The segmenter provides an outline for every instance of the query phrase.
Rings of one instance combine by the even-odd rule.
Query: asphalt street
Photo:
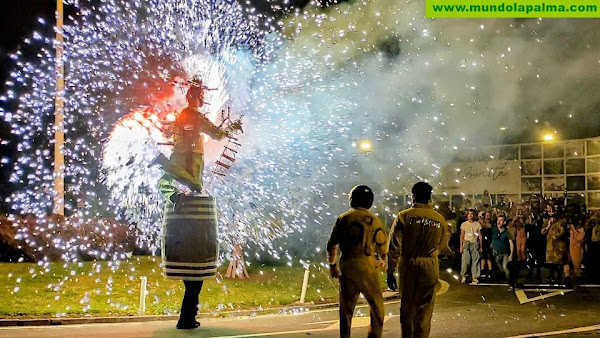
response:
[[[528,286],[511,293],[506,285],[476,285],[461,284],[457,281],[455,272],[443,270],[441,276],[441,281],[433,318],[431,337],[509,337],[526,336],[587,337],[600,336],[600,288],[593,286],[573,290],[535,286]],[[0,328],[0,337],[214,337],[262,337],[266,336],[281,337],[338,337],[337,307],[303,311],[283,311],[277,314],[224,318],[199,318],[202,324],[200,328],[192,330],[175,330],[176,321],[164,321],[132,323],[98,324]],[[400,337],[399,308],[400,300],[386,301],[386,319],[384,327],[384,337]],[[368,307],[361,305],[356,310],[352,336],[365,338],[369,324]]]

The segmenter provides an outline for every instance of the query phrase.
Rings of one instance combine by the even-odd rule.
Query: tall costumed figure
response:
[[[161,154],[149,165],[160,165],[164,173],[159,181],[159,190],[165,199],[164,222],[162,246],[163,267],[168,278],[182,280],[185,286],[185,290],[177,329],[193,329],[201,325],[195,318],[198,312],[199,296],[204,280],[214,277],[217,271],[218,246],[217,239],[217,214],[216,199],[203,191],[204,147],[204,134],[216,140],[231,137],[238,132],[243,132],[240,119],[223,128],[215,125],[203,114],[204,94],[208,88],[204,87],[202,81],[192,80],[186,95],[188,106],[182,110],[173,123],[173,152],[170,159]],[[176,181],[190,190],[188,191],[177,188]]]

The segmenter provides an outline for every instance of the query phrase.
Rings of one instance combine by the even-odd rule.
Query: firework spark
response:
[[[469,143],[496,143],[494,133],[473,133],[499,124],[512,131],[527,127],[524,118],[537,122],[539,113],[562,98],[576,105],[578,95],[561,92],[566,88],[578,88],[580,79],[597,79],[589,70],[597,68],[597,57],[582,47],[565,50],[560,42],[561,31],[571,26],[535,19],[517,24],[511,20],[450,22],[424,19],[422,3],[378,0],[341,4],[324,9],[313,6],[289,12],[281,18],[267,17],[234,1],[128,1],[108,0],[95,7],[92,1],[78,1],[78,13],[65,28],[66,93],[66,147],[68,196],[79,218],[103,217],[107,212],[126,216],[149,234],[158,232],[161,201],[153,184],[159,173],[143,166],[156,152],[169,152],[160,123],[183,106],[182,94],[172,80],[201,76],[221,90],[206,99],[214,119],[223,105],[230,106],[234,115],[246,115],[242,151],[227,179],[211,191],[221,202],[221,236],[224,243],[249,242],[283,260],[286,256],[285,237],[297,231],[296,244],[301,241],[317,258],[335,214],[344,208],[343,193],[358,182],[372,185],[385,202],[385,214],[395,213],[397,197],[407,194],[406,187],[417,179],[434,180],[440,169]],[[32,213],[42,218],[51,207],[53,178],[51,161],[54,73],[53,40],[37,33],[26,41],[37,57],[31,58],[19,50],[12,57],[16,65],[4,100],[19,107],[1,112],[18,140],[19,158],[15,160],[12,182],[23,188],[8,198],[17,213]],[[569,68],[571,85],[552,86],[552,95],[536,89],[563,69]],[[208,157],[220,152],[220,144],[210,143]],[[536,109],[523,111],[521,102],[535,102]],[[360,140],[368,140],[371,146],[366,153],[360,150]],[[547,55],[562,55],[554,61]],[[597,41],[588,41],[588,46],[598,45]],[[581,20],[578,25],[595,25]]]

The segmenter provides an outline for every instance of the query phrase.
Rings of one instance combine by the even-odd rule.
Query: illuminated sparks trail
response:
[[[67,65],[66,114],[65,129],[68,135],[65,149],[69,207],[72,215],[68,221],[106,217],[113,213],[137,225],[145,245],[156,251],[162,203],[155,185],[161,173],[155,168],[146,168],[149,161],[160,151],[169,154],[168,138],[164,126],[183,107],[184,97],[181,82],[196,76],[213,90],[207,95],[209,117],[214,118],[229,100],[227,68],[236,66],[237,53],[246,53],[258,62],[269,56],[263,45],[265,37],[272,29],[248,8],[243,8],[234,1],[211,1],[193,2],[171,1],[106,1],[99,7],[85,1],[71,3],[77,7],[78,14],[65,29],[65,60]],[[33,214],[42,222],[52,202],[53,181],[49,148],[55,127],[49,123],[53,113],[52,92],[54,85],[52,41],[35,32],[26,42],[39,49],[37,61],[25,60],[21,51],[11,55],[17,66],[11,75],[13,88],[4,99],[14,99],[15,91],[19,91],[18,108],[12,113],[3,111],[3,118],[11,124],[19,140],[18,148],[20,152],[11,181],[25,187],[8,199],[20,214]]]
[[[509,126],[508,130],[531,127],[522,120],[537,121],[538,114],[562,99],[583,108],[578,96],[560,90],[579,87],[579,78],[597,78],[585,64],[598,61],[575,47],[566,53],[560,44],[546,43],[560,34],[559,23],[468,20],[454,26],[450,21],[425,19],[422,3],[375,0],[339,4],[325,9],[312,3],[302,9],[283,8],[268,15],[233,0],[141,0],[69,1],[78,11],[65,25],[66,88],[65,92],[66,176],[69,223],[85,224],[112,216],[133,225],[141,247],[157,252],[163,204],[155,186],[161,171],[146,166],[157,153],[170,154],[168,124],[184,105],[183,82],[197,76],[216,91],[208,91],[207,114],[217,123],[221,109],[231,108],[233,118],[245,115],[240,154],[224,180],[212,186],[210,193],[219,199],[220,239],[230,252],[237,243],[253,246],[257,258],[263,251],[290,264],[296,255],[322,260],[322,248],[334,216],[345,207],[344,192],[357,183],[372,185],[386,217],[398,211],[398,199],[416,179],[434,180],[441,168],[468,144],[493,143],[500,139],[493,133],[473,133],[489,126]],[[1,163],[15,166],[10,180],[19,188],[8,200],[16,214],[32,214],[42,221],[51,208],[53,189],[52,157],[54,86],[54,40],[36,32],[25,41],[26,47],[10,56],[15,62],[0,115],[11,127],[17,143],[18,158],[3,158]],[[565,67],[571,69],[569,81],[542,96],[535,86],[549,83],[548,74]],[[225,143],[207,142],[207,164],[215,160]],[[536,109],[521,110],[522,102],[536,102]],[[550,60],[546,55],[564,55],[564,59]],[[587,21],[580,24],[593,30],[594,23]]]

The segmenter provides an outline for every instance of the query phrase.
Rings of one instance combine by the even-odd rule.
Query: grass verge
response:
[[[140,256],[131,258],[118,263],[106,261],[75,263],[50,263],[44,266],[32,263],[0,263],[0,317],[13,318],[100,316],[111,316],[134,315],[138,312],[140,296],[140,277],[147,276],[146,315],[177,314],[183,293],[183,282],[165,278],[159,266],[161,258]],[[253,266],[248,269],[251,276],[249,279],[214,279],[206,281],[200,296],[201,312],[211,312],[218,313],[245,309],[266,309],[272,307],[290,305],[299,300],[304,272],[303,266]],[[337,281],[330,279],[328,270],[320,267],[311,266],[308,292],[306,296],[306,302],[321,303],[337,300],[338,286]],[[218,270],[223,275],[227,265]]]

